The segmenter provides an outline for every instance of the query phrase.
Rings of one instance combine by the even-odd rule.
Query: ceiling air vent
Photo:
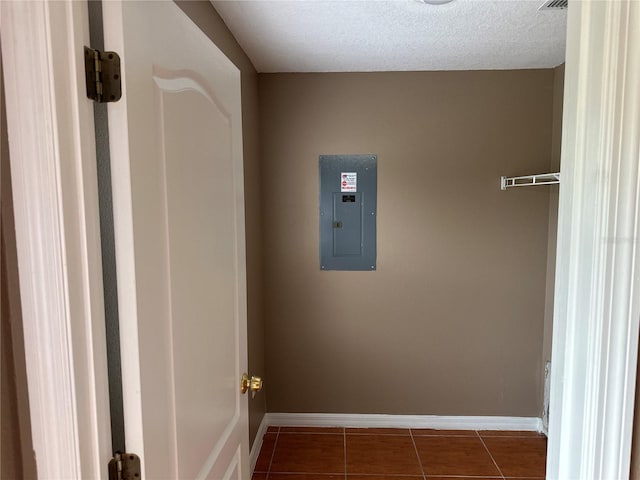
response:
[[[554,11],[567,9],[568,5],[568,0],[548,0],[537,10],[542,11]]]

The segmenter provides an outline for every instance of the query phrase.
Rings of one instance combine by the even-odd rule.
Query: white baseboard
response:
[[[263,439],[269,425],[268,420],[268,415],[270,414],[265,414],[261,422],[257,432],[252,446],[250,450],[250,470],[252,474],[253,474],[258,457],[263,443]]]
[[[370,428],[426,428],[456,430],[503,430],[542,431],[542,419],[534,417],[465,416],[403,415],[363,414],[329,414],[307,413],[267,413],[263,422],[268,425],[283,426],[351,427]]]

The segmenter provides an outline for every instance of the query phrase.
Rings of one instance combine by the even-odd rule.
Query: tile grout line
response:
[[[308,476],[306,475],[313,476],[337,476],[342,475],[338,472],[309,472],[287,471],[276,471],[271,473],[276,475],[287,476],[303,476],[301,475]],[[525,480],[530,480],[528,479],[522,479]]]
[[[405,478],[413,478],[423,476],[416,474],[408,474],[394,473],[390,474],[360,473],[353,473],[349,476],[356,477],[374,477],[378,478],[381,476],[384,478],[391,478],[395,479],[404,477]],[[468,477],[474,480],[478,480],[483,478],[481,477]],[[465,477],[460,477],[454,476],[453,479],[457,480]],[[530,480],[528,479],[522,479],[525,480]]]
[[[409,433],[412,443],[414,447],[414,451],[417,457],[422,473],[423,479],[426,480],[426,472],[421,460],[415,441],[412,430],[410,429],[409,428]]]
[[[486,445],[482,437],[476,429],[476,433],[478,437],[483,445],[497,469],[501,477],[504,479],[506,478],[502,471],[498,465],[490,451]]]
[[[266,480],[268,480],[271,472],[271,468],[273,460],[275,456],[276,449],[281,427],[278,426],[278,430],[276,433],[276,437],[272,453],[267,470]]]
[[[343,428],[343,439],[344,467],[344,476],[345,480],[347,480],[348,479],[347,474],[347,443],[346,428]]]

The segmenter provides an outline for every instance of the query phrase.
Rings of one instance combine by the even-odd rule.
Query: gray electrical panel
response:
[[[376,269],[376,227],[377,205],[377,155],[321,155],[319,160],[320,180],[320,266],[322,270],[351,270],[360,271]]]

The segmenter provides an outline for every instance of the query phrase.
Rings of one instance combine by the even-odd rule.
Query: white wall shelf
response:
[[[560,172],[552,173],[532,175],[512,177],[501,176],[501,189],[506,190],[507,188],[537,185],[543,185],[560,184]]]

